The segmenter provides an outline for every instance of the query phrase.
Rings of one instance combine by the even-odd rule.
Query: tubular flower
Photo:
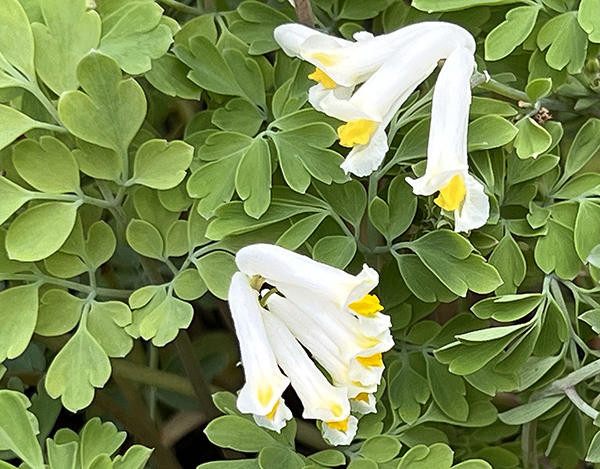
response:
[[[341,145],[352,149],[342,166],[345,171],[360,176],[368,175],[380,166],[389,147],[385,129],[402,105],[419,84],[431,74],[440,59],[447,58],[454,49],[461,47],[474,52],[475,44],[473,37],[461,27],[444,22],[426,22],[412,25],[389,34],[375,37],[360,32],[356,42],[343,41],[314,31],[310,32],[297,25],[282,25],[275,30],[275,37],[287,54],[303,58],[317,67],[317,72],[311,76],[319,83],[309,91],[309,99],[314,108],[345,122],[338,130]],[[354,86],[365,83],[354,93]]]
[[[391,324],[376,296],[368,293],[378,284],[378,273],[366,266],[360,274],[355,276],[274,245],[257,244],[243,248],[236,254],[236,262],[241,272],[236,273],[230,288],[229,299],[239,340],[246,381],[238,398],[238,408],[243,412],[253,412],[257,424],[276,429],[282,418],[289,418],[285,404],[279,399],[284,388],[274,384],[282,381],[272,369],[274,363],[279,366],[292,384],[304,406],[303,417],[321,420],[323,435],[333,444],[349,444],[355,434],[358,419],[350,413],[364,414],[375,411],[374,393],[380,381],[384,368],[382,353],[394,346],[390,331]],[[259,300],[259,293],[251,285],[251,278],[275,287]],[[273,390],[273,399],[266,404],[260,406],[260,385]],[[330,380],[317,368],[313,359],[319,363],[329,376]],[[281,408],[283,413],[278,418],[277,411]],[[235,319],[245,313],[245,319]]]
[[[454,213],[455,231],[459,232],[479,228],[485,224],[489,216],[489,201],[483,186],[468,172],[467,137],[469,110],[471,99],[470,79],[475,65],[473,56],[469,49],[458,48],[450,55],[441,71],[434,91],[430,134],[425,175],[417,180],[407,178],[407,182],[413,187],[413,192],[418,195],[431,195],[439,191],[439,195],[433,201],[444,210]]]

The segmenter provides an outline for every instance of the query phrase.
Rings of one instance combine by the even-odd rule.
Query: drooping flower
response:
[[[485,224],[489,216],[489,201],[482,184],[468,173],[467,134],[471,95],[470,80],[475,63],[471,51],[463,48],[457,48],[447,59],[440,73],[434,91],[430,134],[425,175],[418,179],[407,178],[407,182],[412,186],[416,195],[431,195],[439,191],[439,196],[433,201],[444,210],[454,213],[455,231],[459,232],[479,228]]]
[[[317,70],[311,77],[319,83],[309,91],[309,101],[318,110],[347,123],[337,129],[341,145],[352,149],[341,167],[347,172],[360,176],[367,176],[380,166],[389,147],[385,130],[402,105],[422,81],[430,75],[437,65],[438,61],[447,57],[454,49],[462,47],[474,52],[475,44],[473,37],[463,28],[449,23],[437,22],[426,22],[409,26],[389,34],[375,37],[366,33],[360,35],[353,44],[316,32],[307,31],[296,25],[282,25],[275,30],[275,38],[289,55],[301,57],[316,66]],[[355,85],[365,82],[357,91],[353,91]]]
[[[290,382],[279,370],[273,350],[269,344],[261,314],[262,309],[257,295],[250,285],[250,279],[239,271],[233,276],[229,292],[230,297],[236,299],[230,302],[230,308],[240,346],[240,355],[244,365],[245,383],[238,396],[237,405],[241,412],[253,414],[255,420],[258,424],[279,432],[292,416],[291,411],[286,407],[281,398],[282,394]]]
[[[378,283],[378,273],[366,266],[357,277],[277,246],[258,244],[244,247],[236,254],[236,262],[241,272],[236,273],[230,287],[229,300],[239,341],[246,382],[238,400],[238,406],[242,412],[252,412],[258,425],[279,430],[282,418],[289,418],[289,412],[279,397],[287,384],[272,367],[279,365],[296,391],[304,406],[304,417],[321,420],[323,435],[333,444],[348,444],[356,433],[357,419],[350,411],[362,414],[375,411],[374,393],[380,381],[384,367],[381,354],[393,346],[389,317],[381,313],[382,309],[376,296],[369,293]],[[264,379],[264,388],[272,389],[274,397],[267,404],[260,389]],[[259,300],[260,283],[274,287]],[[312,359],[318,362],[329,375],[331,382],[319,371]],[[240,319],[247,309],[249,314]],[[240,401],[245,390],[244,401]],[[278,417],[280,407],[283,413]]]

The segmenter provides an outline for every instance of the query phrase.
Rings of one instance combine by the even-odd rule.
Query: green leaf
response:
[[[122,166],[123,162],[117,153],[113,150],[88,143],[81,140],[78,143],[79,148],[73,150],[72,154],[76,159],[78,163],[80,171],[89,176],[96,179],[101,179],[115,181],[120,181],[122,170]]]
[[[0,443],[11,450],[29,466],[33,469],[44,469],[44,462],[41,449],[36,437],[39,430],[37,421],[33,415],[27,410],[31,405],[29,401],[23,394],[9,390],[0,390]]]
[[[470,123],[468,135],[468,145],[469,151],[475,151],[500,147],[512,141],[518,133],[518,129],[512,124],[502,117],[494,115],[488,115],[481,117]]]
[[[339,14],[339,18],[354,20],[362,20],[376,17],[379,13],[387,8],[388,4],[387,0],[373,0],[367,3],[366,3],[361,0],[346,0],[343,4],[342,10]]]
[[[125,357],[131,350],[133,346],[133,339],[125,332],[124,328],[132,322],[132,315],[128,306],[124,303],[116,301],[102,302],[93,301],[87,320],[88,331],[98,342],[109,357]]]
[[[433,358],[427,357],[427,376],[433,398],[443,412],[453,419],[460,421],[466,421],[469,414],[469,404],[465,398],[466,390],[463,379],[461,377],[451,374],[446,367]]]
[[[562,205],[551,208],[552,215],[547,224],[548,231],[546,235],[539,238],[536,245],[534,253],[535,261],[542,271],[548,274],[555,271],[558,276],[565,279],[572,279],[576,277],[581,267],[581,263],[575,248],[573,227],[575,222],[576,208],[570,205]]]
[[[77,331],[53,360],[48,370],[46,380],[46,388],[49,395],[53,398],[61,397],[64,407],[73,412],[83,409],[90,405],[93,399],[95,387],[103,387],[109,379],[111,372],[110,360],[102,348],[89,332],[84,321],[82,321]]]
[[[75,224],[79,203],[55,202],[46,202],[28,209],[18,216],[10,226],[6,238],[6,248],[10,259],[26,262],[35,262],[48,257],[60,249],[69,236]]]
[[[110,457],[118,450],[125,441],[128,435],[124,432],[119,432],[116,427],[112,422],[107,422],[103,423],[97,416],[87,422],[80,435],[79,452],[80,460],[83,468],[91,467],[93,461],[99,456],[103,454]]]
[[[21,72],[31,81],[35,81],[34,58],[34,40],[28,18],[20,3],[16,0],[0,0],[0,53],[6,61]],[[0,125],[1,130],[4,125]]]
[[[235,176],[240,162],[245,152],[254,140],[247,136],[239,133],[219,132],[208,137],[205,143],[198,151],[200,159],[211,162],[202,166],[192,174],[187,183],[187,189],[191,197],[201,199],[198,205],[198,212],[207,219],[213,216],[216,209],[221,205],[230,201],[234,193],[235,187]],[[214,184],[218,179],[219,185]]]
[[[37,323],[35,327],[35,333],[45,336],[56,336],[64,334],[70,331],[76,326],[79,321],[84,303],[84,300],[76,297],[63,290],[55,289],[50,289],[43,294],[40,302]]]
[[[363,185],[356,180],[352,180],[343,184],[335,184],[327,185],[316,182],[314,184],[318,192],[337,214],[355,227],[359,226],[363,217],[367,204],[367,194]]]
[[[44,128],[47,124],[35,121],[26,115],[10,107],[4,105],[0,105],[0,150],[7,146],[24,133],[35,128]],[[2,21],[1,17],[2,13],[0,11],[0,22]],[[2,0],[0,0],[0,10],[1,8],[1,4]]]
[[[140,184],[154,189],[161,190],[171,189],[175,187],[184,180],[188,169],[192,161],[194,151],[193,147],[182,141],[167,142],[166,140],[153,139],[146,142],[140,146],[136,154],[134,162],[134,173],[132,179],[126,184]]]
[[[0,225],[2,224],[25,203],[31,199],[33,194],[10,181],[4,177],[0,177],[0,199],[2,202],[0,205]]]
[[[217,108],[212,116],[211,122],[216,126],[225,131],[239,132],[252,137],[257,133],[261,126],[264,119],[258,108],[249,101],[243,98],[234,98],[228,102],[225,106]]]
[[[412,189],[406,182],[404,176],[397,176],[391,183],[388,189],[388,204],[378,197],[375,197],[369,207],[369,216],[373,224],[386,238],[390,242],[397,237],[404,233],[410,226],[416,213],[417,207],[417,197],[413,194]]]
[[[173,55],[168,53],[158,59],[152,61],[152,69],[143,76],[157,89],[168,96],[177,97],[184,99],[199,100],[202,90],[187,77],[190,70],[190,68]]]
[[[487,319],[491,318],[501,322],[511,322],[520,319],[528,314],[536,308],[541,302],[543,298],[541,294],[522,294],[520,295],[505,295],[500,297],[488,298],[480,301],[472,306],[471,310],[476,316],[482,319]]]
[[[582,0],[579,6],[578,19],[579,23],[583,29],[588,33],[590,42],[600,43],[600,2],[597,0]]]
[[[312,254],[314,259],[340,269],[344,269],[351,261],[354,257],[357,247],[354,238],[338,235],[340,236],[328,236],[320,238],[314,246]]]
[[[567,178],[574,174],[584,167],[587,162],[600,150],[600,120],[593,118],[588,120],[578,131],[569,150],[565,164],[564,173],[563,178]]]
[[[235,174],[235,185],[239,196],[244,202],[244,209],[247,214],[254,218],[258,219],[265,213],[269,206],[271,199],[271,157],[268,144],[265,139],[258,137],[247,147],[241,158]]]
[[[552,143],[552,137],[546,130],[530,118],[524,118],[517,125],[519,131],[514,142],[517,154],[521,159],[536,158],[548,149]]]
[[[588,44],[587,35],[578,23],[576,10],[571,12],[567,12],[553,18],[542,26],[537,37],[537,44],[542,51],[548,48],[546,55],[546,61],[550,67],[556,70],[561,70],[567,67],[568,72],[572,74],[579,73],[583,67],[585,62]]]
[[[219,417],[210,422],[204,431],[211,442],[220,447],[230,448],[237,451],[252,453],[258,452],[267,446],[278,446],[278,442],[264,430],[253,422],[247,420],[241,417],[229,415]]]
[[[188,76],[192,81],[204,89],[216,93],[227,95],[246,97],[235,76],[229,65],[221,53],[211,41],[205,37],[199,36],[195,36],[189,40],[190,47],[190,51],[180,46],[176,46],[174,50],[177,56],[192,69]]]
[[[310,460],[314,461],[323,466],[330,467],[335,467],[343,465],[346,463],[346,459],[343,453],[339,451],[331,449],[326,449],[313,454],[309,456]]]
[[[164,255],[164,241],[159,231],[151,224],[144,220],[134,219],[129,223],[126,232],[127,242],[136,252],[146,257],[157,259],[163,259]]]
[[[124,456],[118,455],[114,460],[114,469],[144,469],[149,458],[151,457],[153,450],[139,445],[134,445],[128,449]]]
[[[182,299],[188,301],[192,301],[198,299],[206,293],[207,287],[197,269],[187,269],[182,271],[174,278],[173,283],[175,293]]]
[[[580,202],[574,229],[574,241],[575,249],[581,261],[585,263],[589,255],[600,240],[597,235],[600,231],[600,206],[588,200],[582,200]]]
[[[31,139],[24,140],[15,145],[13,151],[13,163],[19,174],[25,181],[39,191],[58,194],[77,191],[80,185],[78,164],[68,148],[61,142],[52,136],[42,136],[39,143]]]
[[[428,448],[424,445],[418,445],[410,449],[403,457],[397,469],[450,469],[453,461],[453,450],[445,444],[437,443]]]
[[[491,61],[499,60],[509,55],[521,44],[525,41],[535,26],[540,7],[536,6],[521,6],[508,11],[505,21],[496,26],[487,36],[485,42],[485,59]]]
[[[552,91],[552,82],[551,78],[539,78],[534,80],[533,80],[528,83],[525,90],[531,102],[535,103],[539,100],[549,95]]]
[[[267,446],[261,450],[258,457],[259,464],[262,469],[301,469],[305,467],[304,459],[292,449],[281,446]]]
[[[583,197],[587,197],[596,195],[600,195],[600,174],[594,173],[584,173],[571,179],[554,194],[554,197],[558,199],[573,199]]]
[[[410,291],[420,300],[427,303],[432,303],[437,301],[448,302],[453,301],[457,296],[445,286],[431,270],[425,266],[418,256],[413,254],[395,255],[397,261],[399,270]]]
[[[212,294],[221,299],[226,300],[228,295],[229,286],[234,273],[238,270],[234,258],[231,254],[221,251],[217,251],[207,254],[194,262],[202,279]]]
[[[594,436],[589,446],[585,460],[591,463],[600,463],[600,430]]]
[[[536,158],[528,158],[524,160],[514,156],[514,154],[508,157],[508,163],[507,180],[513,185],[529,180],[534,179],[548,172],[552,169],[557,166],[560,160],[556,155],[543,154]]]
[[[421,404],[425,404],[429,399],[431,392],[427,379],[410,367],[410,363],[407,362],[402,364],[400,371],[391,378],[388,385],[388,390],[390,402],[394,408],[398,408],[399,414],[403,421],[410,425],[416,422],[421,413]]]
[[[384,463],[391,460],[397,456],[400,451],[402,445],[400,443],[397,439],[387,435],[379,435],[367,439],[360,449],[360,454],[364,457],[369,458],[379,463]]]
[[[281,221],[302,213],[318,211],[312,207],[297,205],[286,204],[278,202],[273,202],[263,216],[257,220],[246,214],[243,208],[243,202],[235,201],[218,208],[215,213],[216,217],[209,225],[206,234],[207,238],[213,240],[220,240],[228,236],[246,233]]]
[[[161,22],[163,9],[157,4],[152,2],[132,2],[123,6],[111,14],[103,18],[102,28],[103,32],[99,49],[103,53],[113,58],[126,73],[133,75],[144,73],[151,69],[151,60],[159,58],[166,53],[173,40],[170,28]]]
[[[378,466],[376,462],[371,459],[363,458],[359,458],[361,459],[353,459],[348,466],[348,469],[378,469],[379,466]]]
[[[78,67],[77,76],[85,93],[78,91],[70,91],[61,96],[58,107],[59,114],[66,127],[77,137],[100,146],[112,149],[121,155],[126,154],[129,145],[140,128],[146,113],[146,99],[142,89],[133,78],[123,80],[118,64],[110,58],[98,52],[92,52],[82,59]]]
[[[197,469],[261,469],[258,463],[258,459],[243,459],[241,460],[215,461],[210,462],[199,465]]]
[[[17,357],[23,353],[29,344],[35,328],[38,316],[38,286],[34,285],[24,285],[10,288],[0,292],[0,321],[3,325],[0,329],[0,363],[7,359],[12,359]]]
[[[347,178],[340,166],[343,160],[342,156],[335,151],[326,149],[336,141],[337,135],[331,127],[324,123],[313,123],[289,130],[284,130],[269,134],[275,145],[282,172],[287,183],[293,190],[302,193],[306,191],[311,182],[311,176],[316,179],[327,184],[334,182],[340,183],[345,182]]]
[[[427,268],[431,270],[442,283],[456,295],[465,296],[468,290],[480,293],[488,293],[496,289],[502,281],[497,271],[482,258],[470,253],[473,249],[467,240],[455,233],[448,230],[439,230],[431,232],[411,243],[407,247],[415,253]]]
[[[500,414],[499,415],[500,420],[506,424],[511,425],[521,425],[536,419],[541,416],[561,401],[564,397],[563,395],[557,396],[549,397],[535,401],[531,401],[521,406],[509,410]]]
[[[93,269],[97,269],[110,260],[116,249],[116,237],[111,227],[105,221],[97,221],[89,227],[85,244],[85,253],[83,257],[87,265]]]
[[[126,327],[126,331],[135,338],[140,337],[146,340],[151,340],[154,345],[158,347],[162,347],[175,339],[180,329],[186,329],[190,324],[193,318],[194,313],[193,308],[190,304],[165,293],[164,289],[160,289],[154,296],[147,305],[134,311],[132,324]]]
[[[290,22],[290,18],[285,15],[281,12],[265,4],[254,1],[245,1],[240,4],[237,10],[243,21],[236,21],[231,26],[231,32],[250,44],[249,53],[253,55],[259,55],[274,51],[279,48],[271,32],[279,25]]]
[[[290,250],[295,250],[305,243],[312,234],[320,225],[328,215],[326,212],[320,212],[308,216],[292,224],[293,225],[279,237],[276,244]]]
[[[58,96],[68,91],[76,90],[79,86],[77,75],[77,67],[81,59],[92,49],[97,48],[100,38],[102,26],[99,15],[93,10],[87,10],[86,0],[40,0],[39,4],[43,13],[45,24],[33,23],[32,28],[35,40],[35,60],[36,72],[48,87]]]
[[[505,4],[516,3],[516,0],[415,0],[412,6],[416,9],[430,13],[435,12],[459,10],[467,8],[485,5],[501,5]]]
[[[527,267],[525,259],[518,245],[509,233],[507,232],[495,249],[489,259],[489,264],[495,267],[503,281],[503,285],[499,286],[496,290],[496,294],[500,295],[516,293],[517,289],[521,284],[525,278]]]

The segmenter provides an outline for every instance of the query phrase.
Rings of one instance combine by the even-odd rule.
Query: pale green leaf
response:
[[[0,322],[2,326],[0,329],[0,363],[7,359],[12,359],[17,357],[23,353],[29,344],[35,328],[38,316],[38,286],[34,285],[24,285],[6,289],[0,293]]]
[[[165,190],[176,187],[185,177],[193,157],[193,147],[181,141],[168,142],[165,140],[150,140],[141,145],[136,154],[134,162],[134,173],[132,178],[127,184],[140,184],[154,189]]]

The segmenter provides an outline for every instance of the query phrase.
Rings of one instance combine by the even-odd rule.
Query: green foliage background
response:
[[[296,469],[346,466],[351,469],[451,469],[573,468],[600,465],[599,401],[600,333],[600,0],[355,0],[311,0],[317,26],[347,39],[363,28],[379,35],[418,21],[439,20],[460,24],[476,37],[478,46],[469,137],[471,171],[484,183],[492,204],[488,225],[465,236],[452,232],[452,223],[429,198],[414,196],[404,177],[423,174],[434,76],[421,86],[390,124],[391,149],[383,166],[364,181],[347,177],[339,167],[346,151],[335,142],[337,122],[307,106],[310,65],[284,55],[273,38],[272,29],[297,17],[289,2],[216,0],[181,3],[171,0],[0,0],[0,469],[190,468],[204,461],[203,469]],[[297,418],[279,435],[261,428],[236,410],[234,393],[241,385],[236,344],[225,302],[236,250],[254,242],[275,243],[354,273],[364,261],[380,270],[379,298],[392,318],[396,347],[386,355],[385,384],[378,389],[378,412],[362,418],[355,444],[330,450],[312,423]],[[195,462],[177,460],[172,448],[185,434],[194,441]],[[67,423],[68,412],[80,412],[77,424]],[[193,429],[202,428],[218,452]]]

